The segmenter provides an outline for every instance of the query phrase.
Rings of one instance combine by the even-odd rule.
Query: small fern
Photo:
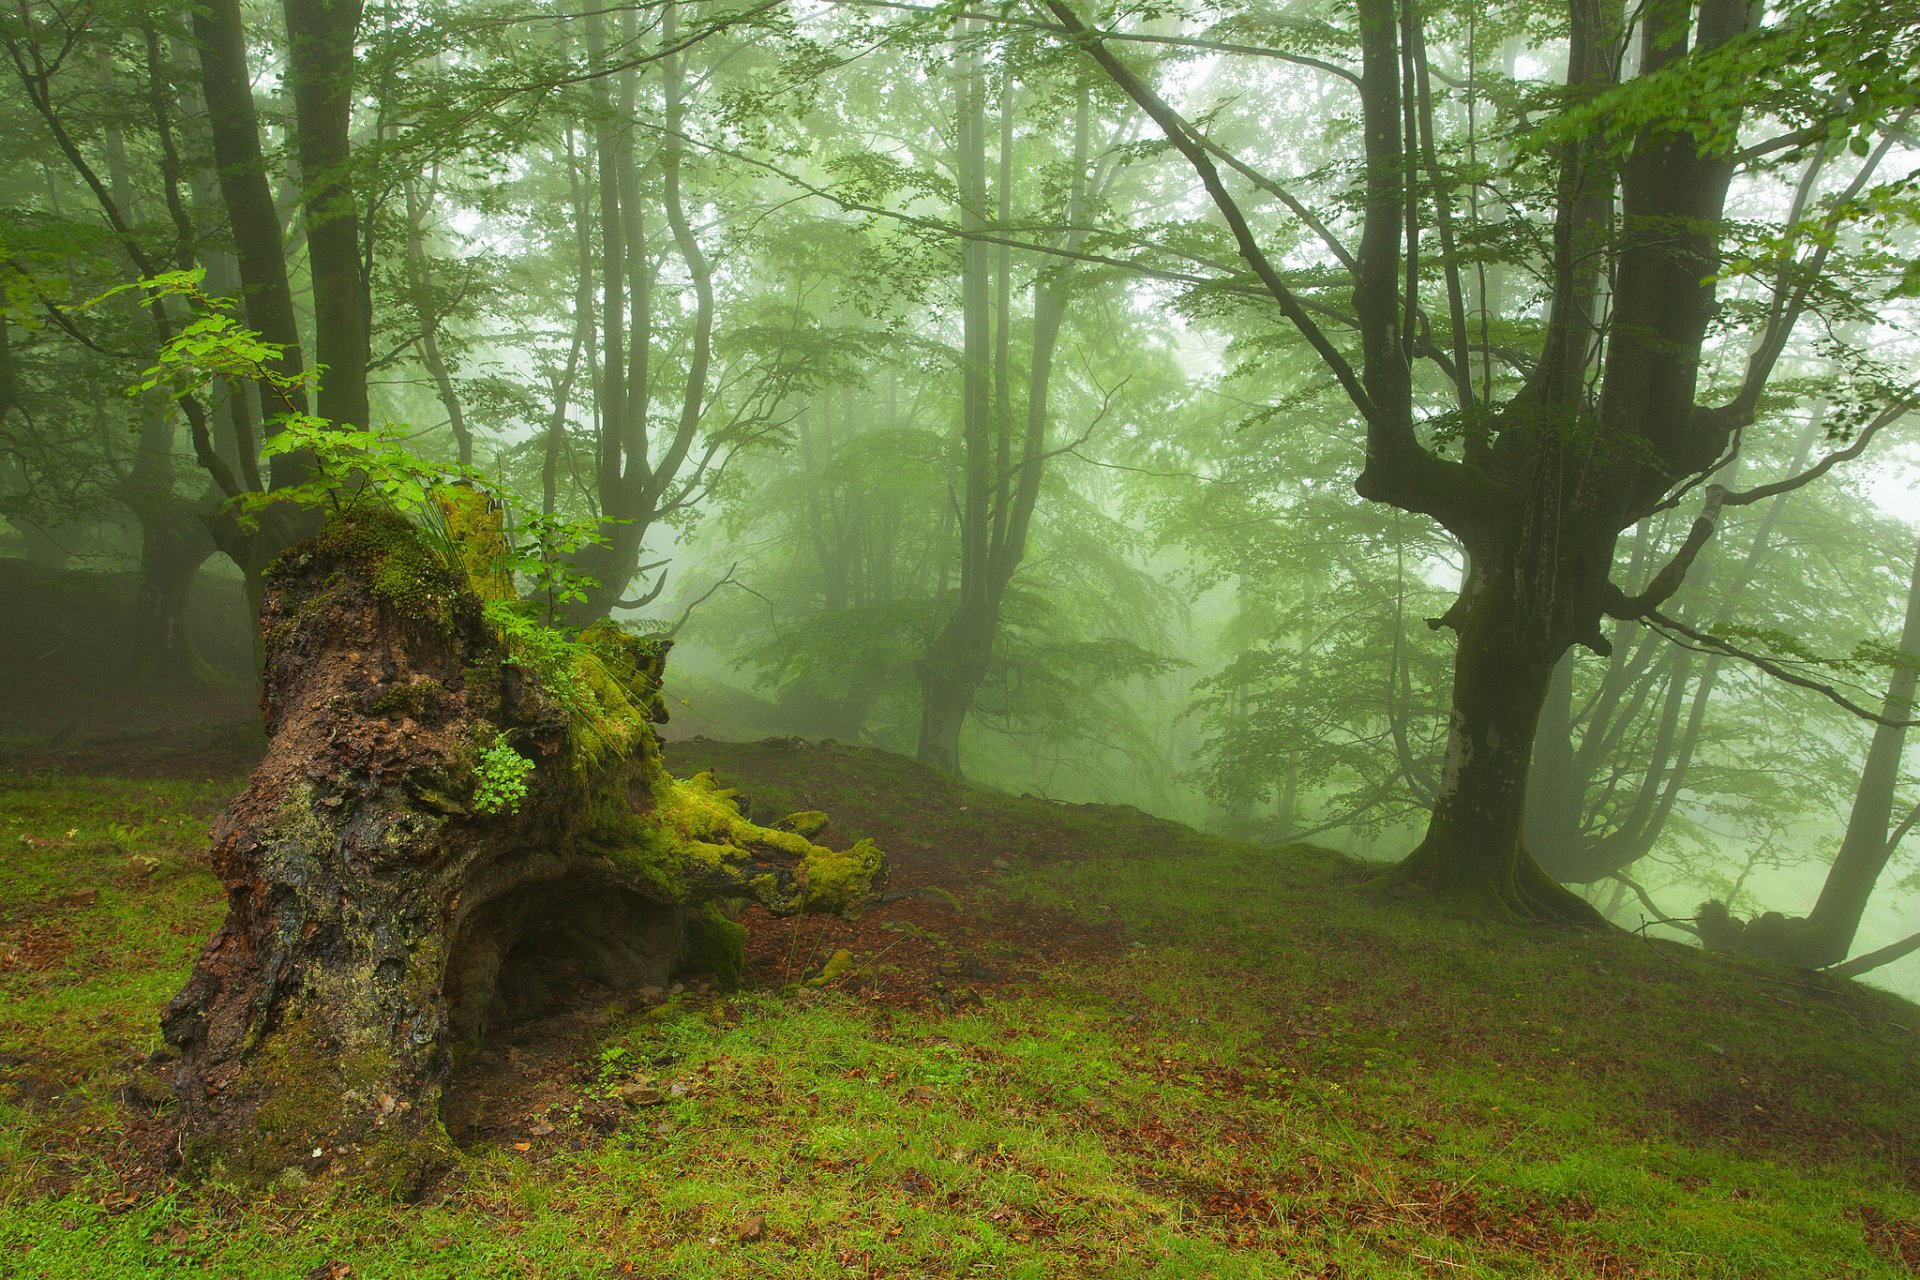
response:
[[[475,767],[475,788],[472,807],[478,814],[489,815],[505,812],[518,813],[528,794],[527,778],[534,768],[533,762],[522,756],[510,745],[504,733],[498,733],[490,745],[482,751]]]

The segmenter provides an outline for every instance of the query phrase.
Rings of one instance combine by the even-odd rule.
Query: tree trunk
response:
[[[1543,873],[1522,842],[1529,766],[1541,712],[1561,650],[1524,629],[1510,577],[1476,571],[1462,594],[1467,606],[1459,620],[1448,744],[1428,830],[1420,846],[1389,874],[1394,882],[1418,884],[1452,896],[1482,900],[1509,917],[1588,923],[1599,921],[1592,907]]]
[[[195,649],[190,630],[192,591],[200,568],[216,549],[199,514],[178,501],[177,519],[169,520],[149,514],[141,516],[142,546],[140,585],[134,604],[132,673],[135,683],[161,687],[183,687],[205,683],[213,673]]]
[[[962,605],[936,639],[919,667],[922,690],[922,710],[917,759],[951,776],[962,777],[959,749],[962,728],[987,671],[997,619],[995,614]]]
[[[882,870],[871,843],[834,853],[794,833],[752,825],[707,774],[683,783],[666,775],[651,722],[665,719],[658,686],[665,649],[604,629],[589,638],[597,660],[545,677],[510,660],[464,576],[447,568],[407,523],[383,513],[332,524],[282,557],[269,577],[265,695],[268,754],[216,828],[213,866],[226,885],[229,914],[161,1021],[166,1039],[181,1055],[176,1084],[188,1158],[245,1181],[307,1176],[332,1167],[372,1173],[398,1194],[413,1193],[449,1153],[439,1102],[456,1056],[480,1042],[504,1005],[560,974],[619,988],[698,968],[737,979],[744,931],[711,905],[721,900],[754,899],[777,913],[859,910]],[[554,695],[588,671],[615,673],[618,692],[601,677],[597,715],[575,715]]]
[[[1911,717],[1919,672],[1913,662],[1920,659],[1920,545],[1916,549],[1899,648],[1909,664],[1894,668],[1881,713],[1887,722],[1876,725],[1841,846],[1834,859],[1814,908],[1805,918],[1790,918],[1773,911],[1745,923],[1731,918],[1723,903],[1702,904],[1702,940],[1710,947],[1748,951],[1810,969],[1837,964],[1847,958],[1867,906],[1898,840],[1889,832],[1906,730],[1903,722]]]
[[[288,79],[293,97],[298,158],[304,183],[303,200],[313,292],[315,357],[325,369],[317,398],[319,415],[343,426],[371,427],[368,394],[370,303],[360,244],[359,211],[355,201],[350,130],[356,62],[354,48],[364,0],[282,0],[288,36]]]
[[[268,341],[285,347],[278,372],[293,378],[305,368],[285,260],[284,227],[273,198],[263,154],[246,51],[246,31],[237,0],[209,0],[193,9],[194,34],[201,68],[207,123],[221,192],[233,236],[247,322]],[[272,480],[277,486],[296,482],[305,476],[305,463],[296,455],[282,455],[272,461]],[[261,388],[262,423],[287,409]],[[295,408],[307,408],[303,392],[295,392]]]

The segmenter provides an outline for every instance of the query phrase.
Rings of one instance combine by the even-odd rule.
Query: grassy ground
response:
[[[235,784],[63,773],[9,777],[0,794],[0,1277],[243,1276],[280,1277],[1415,1276],[1896,1277],[1920,1271],[1920,1009],[1854,985],[1709,958],[1635,938],[1496,927],[1376,895],[1353,865],[1314,849],[1265,850],[1206,838],[1126,809],[1052,805],[958,788],[894,757],[853,749],[693,742],[673,748],[677,768],[713,767],[752,793],[759,814],[826,808],[840,837],[875,834],[898,860],[897,883],[951,888],[963,909],[911,898],[855,924],[758,922],[749,987],[531,1028],[499,1053],[486,1133],[426,1205],[394,1207],[337,1184],[263,1195],[176,1182],[166,1170],[168,1115],[153,1019],[219,916],[219,890],[198,861],[204,825]],[[804,980],[843,947],[853,967],[820,984]]]

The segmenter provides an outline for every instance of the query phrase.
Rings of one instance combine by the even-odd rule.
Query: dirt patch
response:
[[[1920,1276],[1920,1225],[1884,1214],[1869,1206],[1861,1206],[1856,1211],[1867,1240],[1875,1249],[1904,1267],[1909,1274]]]
[[[16,929],[0,930],[0,972],[13,971],[36,972],[51,968],[59,963],[71,949],[73,944],[70,931],[58,922],[28,923]]]

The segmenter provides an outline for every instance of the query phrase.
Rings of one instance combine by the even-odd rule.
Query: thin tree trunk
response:
[[[208,0],[192,9],[209,134],[220,188],[234,242],[246,321],[267,341],[284,347],[277,371],[291,379],[303,373],[304,361],[283,249],[284,227],[273,197],[261,144],[246,48],[246,30],[237,0]],[[270,479],[275,487],[298,482],[308,471],[303,457],[289,453],[271,460]],[[261,387],[261,421],[267,424],[287,407]],[[293,392],[294,408],[304,411],[308,404],[303,390]]]
[[[294,102],[296,149],[304,182],[303,200],[313,295],[316,358],[325,368],[317,399],[319,415],[342,426],[370,427],[368,388],[370,302],[361,251],[359,213],[354,194],[350,130],[355,72],[355,43],[364,0],[282,0],[288,35],[288,79]]]
[[[1843,960],[1852,944],[1869,900],[1892,852],[1889,831],[1906,730],[1898,724],[1876,724],[1844,838],[1815,906],[1807,918],[1807,928],[1818,940],[1819,964]],[[1917,545],[1899,648],[1910,664],[1896,668],[1890,680],[1882,712],[1887,721],[1902,722],[1911,716],[1919,671],[1911,662],[1920,660],[1920,549]]]
[[[464,465],[472,465],[473,441],[471,430],[466,424],[463,405],[438,342],[438,333],[443,320],[435,304],[430,264],[425,241],[425,219],[438,189],[437,172],[423,200],[414,177],[409,176],[402,182],[407,224],[406,263],[415,312],[421,326],[418,347],[422,362],[433,381],[455,439],[459,461]]]

